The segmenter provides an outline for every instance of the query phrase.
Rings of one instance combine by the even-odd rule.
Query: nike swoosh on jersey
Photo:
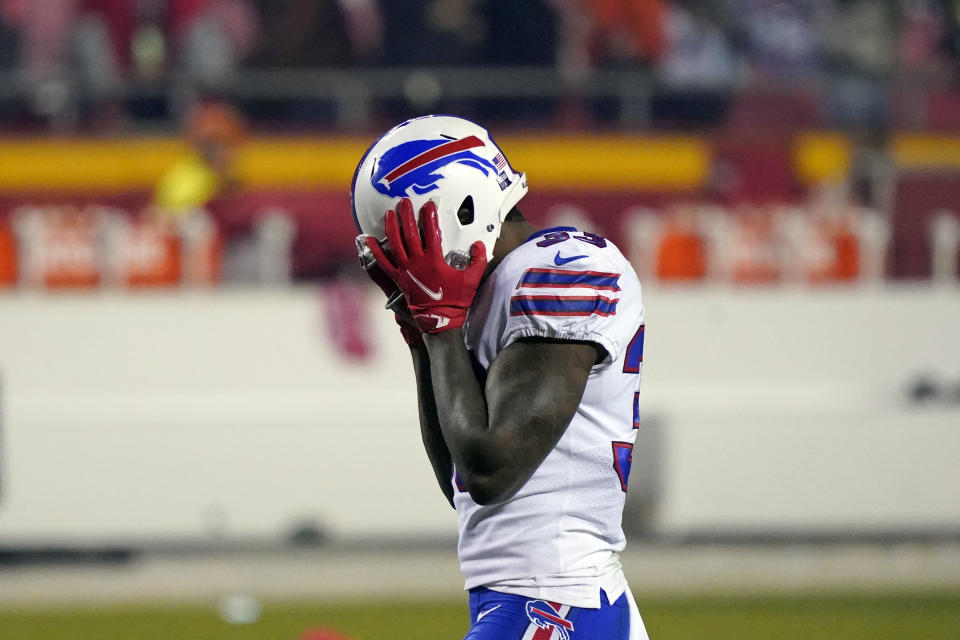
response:
[[[477,615],[477,622],[480,622],[481,619],[490,613],[498,609],[503,605],[498,604],[495,606],[480,612]]]
[[[416,285],[422,289],[431,299],[438,301],[442,298],[443,292],[442,287],[436,292],[432,290],[425,285],[420,281],[408,270],[407,271],[408,275]]]
[[[554,261],[555,265],[560,266],[564,265],[570,262],[580,259],[589,257],[586,255],[579,255],[568,257],[562,257],[558,251],[555,256]]]

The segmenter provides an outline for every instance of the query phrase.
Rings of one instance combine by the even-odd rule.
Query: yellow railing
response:
[[[697,191],[708,181],[713,154],[712,145],[708,137],[686,136],[542,135],[501,136],[497,138],[515,167],[528,173],[531,187],[554,190]],[[166,137],[134,137],[119,139],[64,138],[36,139],[0,139],[0,192],[59,190],[104,193],[151,189],[163,172],[189,151],[185,142]],[[358,137],[257,137],[246,143],[237,156],[238,171],[244,183],[256,187],[323,189],[348,189],[354,168],[370,141]],[[793,167],[799,182],[808,184],[842,177],[849,168],[852,143],[841,134],[807,133],[796,136],[793,146]],[[899,165],[909,168],[935,167],[960,168],[960,136],[949,137],[905,134],[895,136],[890,146]]]

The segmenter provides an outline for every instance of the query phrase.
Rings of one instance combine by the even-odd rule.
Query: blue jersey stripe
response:
[[[611,301],[599,296],[594,297],[565,299],[561,297],[555,297],[548,299],[524,296],[515,296],[511,298],[510,311],[511,315],[590,315],[595,313],[601,315],[615,315],[618,300]]]
[[[520,286],[533,286],[586,287],[598,289],[619,290],[618,283],[619,276],[615,274],[601,274],[586,272],[578,272],[540,271],[528,270],[521,278]]]

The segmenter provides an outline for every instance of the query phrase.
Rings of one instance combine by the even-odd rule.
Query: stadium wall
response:
[[[793,135],[747,137],[728,134],[709,136],[606,135],[527,133],[497,137],[515,166],[527,171],[532,189],[520,208],[538,226],[572,218],[588,219],[590,228],[629,248],[633,213],[677,202],[725,204],[798,204],[812,186],[844,180],[857,153],[850,137],[830,132],[804,132]],[[368,139],[339,136],[262,136],[249,139],[238,152],[235,166],[240,189],[213,199],[206,207],[228,242],[247,239],[260,218],[279,212],[287,214],[297,227],[292,249],[292,272],[299,280],[338,274],[344,262],[353,261],[355,229],[350,216],[349,186],[356,163],[367,147]],[[93,138],[0,138],[0,227],[11,222],[24,207],[106,207],[133,216],[149,211],[154,188],[166,171],[191,151],[185,141],[167,137]],[[929,218],[942,209],[954,210],[960,194],[960,136],[935,136],[902,132],[891,135],[888,152],[900,174],[889,221],[893,229],[888,274],[898,278],[930,277]]]
[[[358,309],[341,311],[357,290],[343,283],[321,289],[181,291],[151,293],[9,294],[0,297],[0,545],[81,544],[281,539],[306,525],[341,539],[452,536],[455,517],[436,488],[419,441],[408,357],[389,313],[380,311],[379,293],[361,287]],[[914,285],[850,289],[647,289],[647,336],[642,397],[643,418],[660,430],[656,453],[636,452],[633,479],[651,476],[638,466],[656,467],[652,528],[661,534],[680,536],[712,532],[847,532],[960,531],[960,402],[959,291]],[[918,404],[907,393],[922,374],[943,387]]]

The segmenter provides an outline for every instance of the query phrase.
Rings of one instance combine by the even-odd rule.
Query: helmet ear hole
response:
[[[458,209],[457,216],[459,221],[462,226],[466,226],[472,223],[475,219],[474,204],[472,196],[467,196]]]

